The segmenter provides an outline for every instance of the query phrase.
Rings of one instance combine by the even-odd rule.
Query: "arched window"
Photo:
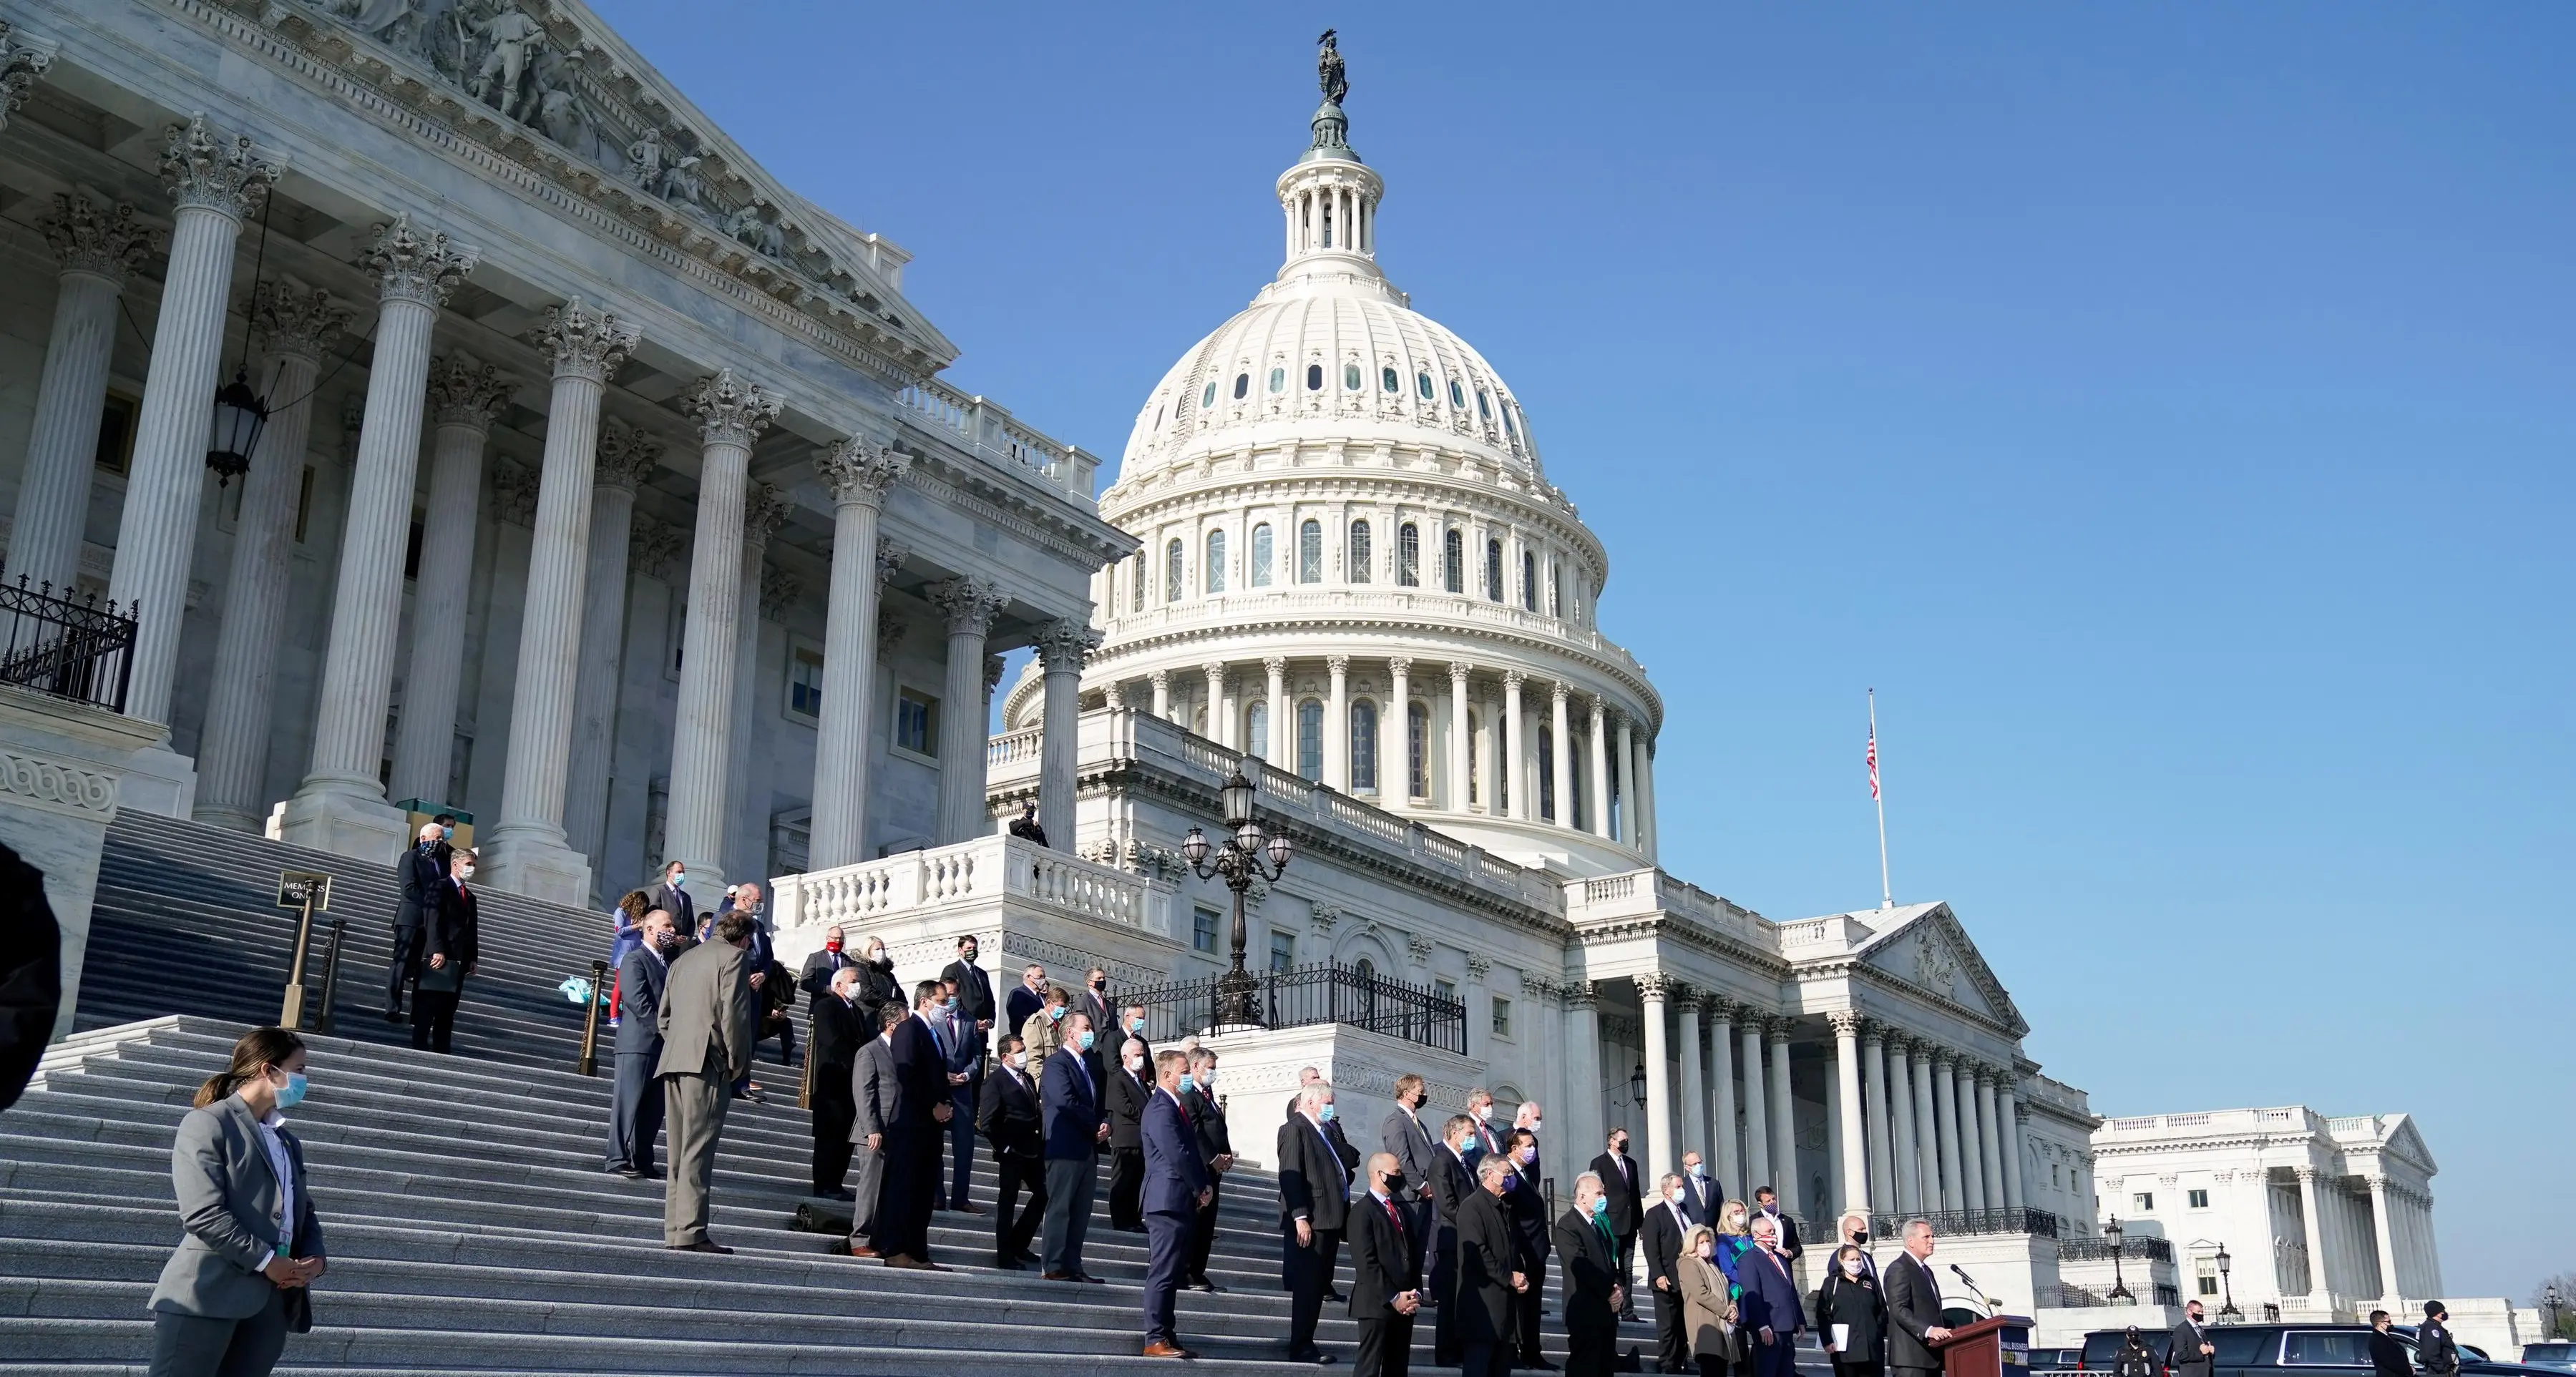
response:
[[[1399,392],[1401,385],[1397,371],[1391,366],[1385,366],[1382,371],[1382,390],[1389,393]]]
[[[1419,702],[1408,703],[1406,710],[1407,762],[1407,790],[1409,798],[1428,798],[1430,794],[1429,779],[1430,721],[1427,705]]]
[[[1131,610],[1137,612],[1143,611],[1146,603],[1148,581],[1147,554],[1140,548],[1133,557],[1130,578]]]
[[[1362,387],[1362,378],[1360,366],[1355,363],[1346,363],[1343,373],[1345,390],[1356,391]]]
[[[1320,522],[1312,518],[1302,522],[1299,530],[1298,579],[1299,583],[1321,583],[1323,562]]]
[[[1212,378],[1205,386],[1202,397],[1202,407],[1212,407],[1216,397],[1218,384]]]
[[[1348,558],[1347,578],[1350,583],[1367,583],[1371,581],[1373,554],[1370,525],[1366,520],[1355,520],[1350,524],[1347,554]]]
[[[1284,391],[1286,378],[1285,367],[1274,367],[1270,372],[1268,384],[1269,391],[1275,394]]]
[[[1247,396],[1250,378],[1248,372],[1240,373],[1234,381],[1232,392],[1234,399],[1241,400]]]
[[[1522,581],[1522,601],[1525,609],[1534,612],[1538,610],[1538,585],[1534,552],[1525,550],[1523,554],[1521,577]]]
[[[1207,533],[1203,577],[1206,592],[1210,594],[1226,593],[1226,532],[1219,530]]]
[[[1463,592],[1463,536],[1460,530],[1452,527],[1443,534],[1443,586],[1448,593],[1459,594]]]
[[[1181,541],[1176,538],[1168,542],[1166,551],[1165,584],[1164,596],[1166,603],[1178,602],[1182,596],[1185,585],[1184,577],[1185,551]]]
[[[1247,710],[1246,721],[1246,753],[1255,758],[1266,760],[1268,748],[1268,705],[1265,699],[1252,703]]]
[[[1501,539],[1489,538],[1486,548],[1485,571],[1485,593],[1490,601],[1501,602],[1505,596],[1503,588],[1503,549]]]
[[[1554,785],[1554,756],[1555,746],[1552,727],[1542,725],[1538,731],[1537,789],[1539,817],[1548,820],[1555,820],[1557,804]]]
[[[1418,526],[1407,521],[1399,527],[1397,559],[1397,578],[1400,586],[1412,587],[1420,585],[1420,547]]]
[[[1310,364],[1306,371],[1306,384],[1309,391],[1319,391],[1323,388],[1324,380],[1323,367],[1319,364]]]
[[[1378,788],[1377,751],[1379,718],[1376,704],[1372,700],[1362,699],[1353,702],[1350,711],[1350,738],[1351,786],[1354,793],[1374,793]]]
[[[1253,587],[1271,586],[1274,549],[1272,529],[1268,523],[1260,523],[1254,527],[1251,540],[1251,563],[1249,581]]]
[[[1488,393],[1480,387],[1476,392],[1477,409],[1480,417],[1487,420],[1491,420],[1492,414]]]
[[[1507,403],[1503,409],[1502,418],[1504,429],[1507,435],[1516,438],[1518,433],[1514,424],[1513,408]]]
[[[1420,397],[1424,400],[1431,400],[1435,396],[1433,380],[1428,372],[1424,371],[1417,374],[1417,389]]]
[[[1323,705],[1314,699],[1305,699],[1296,708],[1296,766],[1298,774],[1312,781],[1320,781],[1322,760]]]
[[[1461,384],[1453,378],[1449,380],[1448,389],[1450,399],[1454,408],[1463,410],[1466,404],[1464,392]]]
[[[1486,791],[1483,757],[1473,744],[1482,736],[1485,726],[1484,714],[1471,710],[1469,715],[1467,740],[1452,742],[1452,749],[1467,752],[1469,796],[1464,805],[1453,803],[1453,807],[1473,806],[1484,801]]]

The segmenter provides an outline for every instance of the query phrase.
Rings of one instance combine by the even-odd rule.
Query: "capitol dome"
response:
[[[1600,633],[1594,614],[1608,575],[1608,555],[1565,494],[1549,483],[1520,400],[1475,348],[1413,307],[1378,266],[1381,177],[1348,146],[1341,108],[1329,100],[1313,119],[1314,142],[1275,183],[1284,224],[1284,265],[1248,305],[1180,356],[1141,406],[1101,514],[1143,542],[1135,557],[1095,577],[1095,622],[1104,640],[1083,674],[1083,698],[1161,714],[1227,747],[1520,862],[1589,874],[1631,870],[1654,857],[1651,757],[1662,706],[1641,665]],[[1041,708],[1034,666],[1004,703],[1007,722],[1032,726]]]

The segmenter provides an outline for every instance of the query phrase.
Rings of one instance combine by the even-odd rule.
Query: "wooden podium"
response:
[[[2030,1318],[2006,1315],[1992,1317],[1953,1329],[1949,1338],[1938,1346],[1942,1357],[1944,1377],[2003,1377],[2028,1373]]]

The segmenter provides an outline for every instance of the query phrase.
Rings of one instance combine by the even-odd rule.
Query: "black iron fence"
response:
[[[12,584],[0,580],[0,629],[5,629],[5,646],[0,646],[0,681],[122,713],[125,705],[137,622],[133,616],[118,613],[113,602],[101,605],[95,597],[80,601],[54,595],[50,584],[31,587],[23,575]]]
[[[2174,1258],[2171,1240],[2158,1236],[2131,1236],[2124,1238],[2117,1255],[2123,1260],[2172,1262]],[[2115,1255],[2112,1246],[2106,1239],[2098,1237],[2060,1239],[2058,1252],[2061,1261],[2110,1260]]]
[[[1255,975],[1263,1027],[1283,1028],[1339,1024],[1462,1055],[1466,1048],[1466,1011],[1463,1001],[1364,969],[1328,962]],[[1142,1005],[1147,1011],[1149,1036],[1160,1042],[1215,1029],[1218,979],[1211,977],[1129,991],[1118,998],[1119,1006]]]
[[[2054,1238],[2059,1237],[2059,1220],[2053,1213],[2031,1207],[1932,1212],[1918,1215],[1874,1214],[1871,1225],[1875,1237],[1900,1240],[1903,1226],[1909,1219],[1922,1218],[1930,1223],[1936,1236],[1967,1235],[2023,1235]]]

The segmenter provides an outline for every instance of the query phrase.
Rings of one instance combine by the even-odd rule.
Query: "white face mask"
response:
[[[469,865],[460,868],[460,878],[471,879],[477,872],[477,867]]]
[[[1013,1070],[1025,1070],[1027,1059],[1025,1052],[1015,1052],[1010,1055],[1009,1064]]]

